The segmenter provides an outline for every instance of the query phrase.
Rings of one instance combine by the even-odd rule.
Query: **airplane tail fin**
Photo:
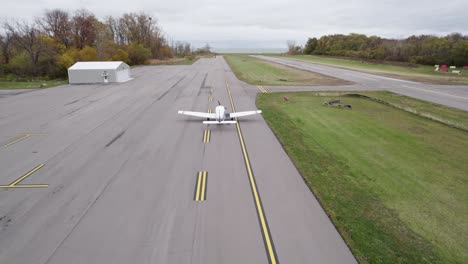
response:
[[[237,122],[235,121],[225,120],[227,121],[220,121],[222,122],[214,121],[203,121],[203,124],[234,124]]]

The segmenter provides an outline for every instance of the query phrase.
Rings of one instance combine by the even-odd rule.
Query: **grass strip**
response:
[[[61,85],[68,84],[68,80],[51,80],[45,81],[41,80],[29,81],[26,82],[22,81],[1,81],[0,79],[0,89],[27,89],[44,88],[48,88]]]
[[[468,195],[465,187],[468,180],[466,157],[468,153],[468,133],[464,131],[368,99],[356,97],[336,97],[336,93],[311,92],[259,94],[256,105],[263,110],[263,115],[311,189],[315,194],[345,240],[361,263],[467,263],[468,255],[465,249],[468,227],[465,220],[468,216]],[[323,101],[338,99],[353,106],[352,110],[323,106]],[[289,102],[283,102],[283,96],[289,97]],[[380,92],[372,92],[377,99]],[[382,92],[381,97],[392,97]],[[459,110],[458,114],[463,115],[467,112]],[[430,103],[424,108],[431,109]],[[417,101],[416,105],[425,103]]]
[[[224,57],[238,79],[242,80],[250,84],[259,85],[285,86],[316,85],[344,85],[351,84],[350,82],[324,75],[307,71],[301,70],[267,61],[255,58],[245,54],[226,54]]]

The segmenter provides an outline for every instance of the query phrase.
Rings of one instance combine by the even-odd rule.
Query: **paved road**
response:
[[[36,90],[38,89],[13,89],[11,90],[0,90],[0,99],[7,97],[13,96],[25,93],[31,92]]]
[[[0,263],[217,263],[356,263],[355,259],[260,115],[240,119],[240,126],[204,126],[200,121],[176,114],[178,110],[206,111],[215,107],[218,99],[231,111],[231,99],[237,111],[255,109],[256,89],[237,80],[221,56],[214,59],[202,59],[191,66],[157,66],[132,69],[134,80],[124,84],[63,86],[0,98],[0,186],[0,235]],[[197,184],[202,184],[199,190],[207,195],[205,201],[194,201]],[[199,171],[207,171],[205,186],[197,177]],[[205,128],[211,131],[209,142],[202,142]],[[242,138],[245,150],[240,143]]]
[[[381,76],[350,70],[318,64],[290,59],[262,56],[253,56],[266,60],[301,69],[315,72],[350,81],[356,83],[356,85],[347,86],[315,87],[269,87],[276,91],[318,90],[386,90],[412,97],[444,105],[468,111],[468,86],[456,85],[431,85]]]

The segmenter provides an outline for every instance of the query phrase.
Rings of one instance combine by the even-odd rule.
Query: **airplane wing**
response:
[[[234,118],[238,117],[251,115],[263,113],[262,112],[261,110],[256,110],[254,111],[248,111],[240,112],[230,113],[230,118]]]
[[[238,122],[236,121],[226,120],[224,121],[220,121],[222,122],[216,121],[203,121],[203,124],[213,124],[217,125],[222,124],[234,124]]]
[[[190,111],[178,111],[178,114],[180,114],[192,116],[204,118],[207,118],[216,119],[216,114],[214,113],[195,112]]]

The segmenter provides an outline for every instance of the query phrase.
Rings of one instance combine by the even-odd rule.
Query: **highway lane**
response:
[[[134,80],[121,84],[63,86],[0,98],[0,186],[13,183],[41,164],[45,165],[10,188],[0,188],[0,263],[269,263],[356,263],[354,258],[270,130],[260,115],[239,120],[248,153],[274,251],[272,258],[266,242],[236,126],[205,126],[198,120],[177,115],[177,110],[207,111],[214,108],[219,100],[231,111],[231,99],[238,111],[255,109],[256,89],[236,79],[222,57],[214,59],[202,59],[191,66],[170,66],[140,67],[132,69]],[[204,200],[195,201],[199,172],[207,171],[203,186]],[[13,188],[27,185],[48,184],[42,188]]]
[[[341,68],[290,59],[262,56],[254,56],[254,57],[266,60],[296,68],[315,72],[334,77],[350,81],[356,83],[356,85],[346,86],[342,86],[322,87],[318,86],[306,87],[281,87],[275,88],[275,91],[316,90],[386,90],[412,97],[456,108],[468,111],[468,86],[458,85],[438,85],[424,84],[416,82],[381,76]]]

